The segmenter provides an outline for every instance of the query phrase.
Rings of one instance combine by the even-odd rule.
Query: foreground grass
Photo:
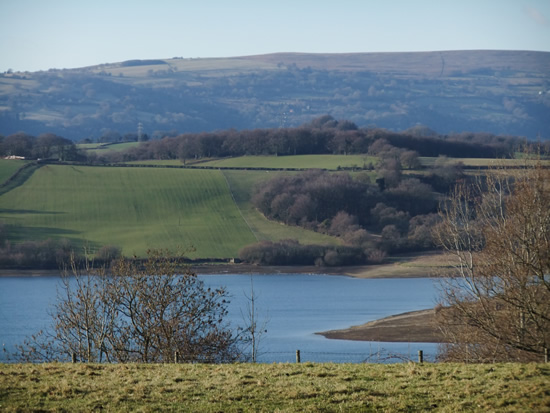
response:
[[[422,411],[433,410],[447,412],[474,411],[548,411],[550,407],[550,365],[532,364],[465,365],[459,364],[396,364],[392,365],[324,364],[298,364],[168,365],[27,364],[0,365],[0,411],[86,411],[106,409],[110,411],[163,411],[167,410],[216,412],[247,411],[281,411],[288,412],[321,411]]]

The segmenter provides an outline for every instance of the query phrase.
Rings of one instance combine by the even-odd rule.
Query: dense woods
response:
[[[287,264],[347,265],[379,262],[388,253],[423,250],[433,247],[429,228],[438,220],[436,213],[437,199],[432,187],[416,178],[406,178],[390,187],[384,186],[383,179],[371,184],[368,174],[353,178],[348,172],[332,173],[319,170],[311,170],[299,174],[274,178],[257,189],[253,199],[254,204],[266,217],[291,225],[296,225],[341,238],[344,245],[339,247],[310,248],[291,241],[277,244],[262,242],[240,251],[240,258],[246,261],[274,264],[278,261]]]

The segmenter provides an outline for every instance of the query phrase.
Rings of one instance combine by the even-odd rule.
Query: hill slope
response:
[[[184,255],[193,258],[229,258],[237,256],[239,249],[258,240],[300,239],[302,243],[334,244],[338,242],[335,238],[296,227],[288,227],[267,220],[250,203],[250,192],[257,181],[268,178],[265,172],[122,167],[99,167],[60,165],[46,165],[36,170],[30,178],[19,186],[0,195],[0,222],[6,224],[10,241],[39,240],[50,238],[69,238],[94,249],[104,245],[122,246],[124,256],[144,256],[149,248],[185,249],[192,246],[195,250]],[[9,161],[1,160],[0,166]]]
[[[395,130],[402,130],[421,123],[441,133],[468,131],[484,131],[500,134],[524,135],[534,139],[539,133],[544,138],[550,136],[550,53],[522,51],[454,51],[450,52],[325,54],[286,53],[228,58],[196,59],[137,60],[77,69],[0,75],[0,133],[6,135],[22,130],[35,135],[50,131],[75,140],[100,137],[113,130],[122,135],[136,131],[139,121],[148,135],[162,136],[167,131],[204,131],[232,128],[245,129],[300,125],[327,112],[338,119],[348,119],[361,126],[374,125]]]
[[[52,237],[62,237],[91,242],[91,246],[112,245],[122,246],[124,255],[143,256],[148,248],[186,248],[193,245],[197,251],[188,255],[192,257],[235,257],[240,247],[255,241],[254,236],[242,218],[229,193],[225,179],[219,171],[201,171],[173,169],[82,167],[48,165],[41,168],[23,185],[3,195],[1,201],[0,219],[9,224],[14,224],[18,239],[38,239]]]

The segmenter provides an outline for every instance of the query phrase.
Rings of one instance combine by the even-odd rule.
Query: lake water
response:
[[[300,350],[302,361],[328,362],[383,362],[416,359],[418,350],[423,350],[426,360],[434,359],[438,345],[431,343],[389,343],[330,340],[314,333],[322,331],[345,328],[400,313],[434,307],[437,297],[436,287],[433,280],[428,278],[380,279],[362,279],[339,276],[292,274],[252,275],[225,274],[221,275],[199,275],[208,286],[226,286],[231,296],[229,320],[233,326],[245,324],[242,314],[246,312],[246,295],[250,296],[252,282],[254,289],[259,322],[265,321],[267,332],[261,338],[259,349],[259,362],[294,362],[296,350]],[[27,336],[47,327],[51,321],[47,310],[55,301],[59,277],[45,276],[41,277],[0,277],[0,342],[6,350],[11,350]],[[0,360],[6,360],[6,355],[2,352]]]

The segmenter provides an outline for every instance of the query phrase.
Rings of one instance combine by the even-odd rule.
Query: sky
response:
[[[550,51],[550,0],[277,0],[7,0],[0,0],[0,71],[32,71],[81,67],[137,59],[229,57],[284,52],[327,53],[371,52],[391,52],[489,49]]]

